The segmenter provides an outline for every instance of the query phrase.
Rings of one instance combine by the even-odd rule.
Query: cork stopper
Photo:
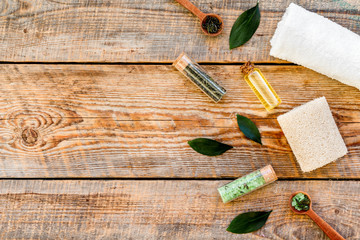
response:
[[[278,179],[276,174],[274,170],[271,165],[267,165],[267,166],[261,169],[260,170],[260,171],[264,178],[266,183],[270,183],[276,181]]]
[[[184,52],[180,54],[178,58],[174,61],[172,65],[180,71],[184,70],[188,64],[192,62],[192,61]]]
[[[254,65],[249,61],[247,62],[243,65],[242,65],[240,69],[241,69],[241,70],[244,75],[248,75],[250,73],[254,71]]]

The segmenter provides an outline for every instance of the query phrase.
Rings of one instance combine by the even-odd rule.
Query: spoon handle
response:
[[[206,16],[206,14],[201,11],[194,5],[188,0],[175,0],[179,3],[195,15],[201,20],[199,21],[203,21],[203,20]]]
[[[346,240],[342,236],[327,223],[311,209],[306,212],[306,213],[324,232],[331,240]]]

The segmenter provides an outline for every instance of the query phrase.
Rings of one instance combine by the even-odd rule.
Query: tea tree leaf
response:
[[[238,47],[244,44],[249,40],[250,40],[253,35],[256,31],[259,25],[260,21],[260,16],[259,3],[256,3],[258,4],[254,7],[244,12],[238,17],[233,26],[231,30],[229,41],[229,44],[230,50],[234,48]]]
[[[262,145],[260,132],[259,131],[255,124],[252,121],[246,117],[237,114],[237,122],[240,129],[244,134],[246,137]]]
[[[187,142],[191,148],[192,148],[197,152],[204,155],[211,156],[215,156],[220,155],[222,154],[228,150],[233,148],[232,146],[225,144],[219,142],[211,139],[203,138],[198,138]]]
[[[273,210],[269,211],[251,212],[244,213],[239,215],[233,219],[227,229],[227,231],[238,234],[243,234],[252,232],[257,230],[261,228],[266,222],[268,218],[272,211]]]

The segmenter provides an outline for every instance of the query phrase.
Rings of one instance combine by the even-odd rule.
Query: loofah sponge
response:
[[[278,121],[303,172],[309,172],[325,165],[343,156],[347,153],[347,148],[340,134],[332,115],[328,104],[325,97],[321,97],[296,108],[278,117]]]
[[[360,36],[320,15],[310,12],[295,4],[291,3],[278,25],[274,35],[270,42],[272,47],[269,55],[293,62],[311,69],[337,80],[343,83],[360,89]]]

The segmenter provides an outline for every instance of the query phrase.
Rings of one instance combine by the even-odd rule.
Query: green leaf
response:
[[[219,142],[211,139],[203,138],[198,138],[187,142],[196,152],[197,152],[204,155],[211,156],[215,156],[220,155],[227,151],[228,150],[233,148],[232,146],[225,144]]]
[[[272,210],[271,211],[251,212],[244,213],[239,215],[233,219],[227,229],[227,231],[238,234],[243,234],[252,232],[257,230],[261,228],[266,222]]]
[[[233,26],[231,30],[229,41],[229,44],[230,50],[234,48],[238,47],[244,44],[249,40],[250,40],[253,35],[256,31],[260,23],[260,16],[259,3],[256,3],[258,4],[254,7],[244,12],[238,17]]]
[[[260,144],[262,144],[261,140],[261,136],[259,131],[255,124],[249,119],[246,117],[237,114],[237,122],[240,129],[243,132],[246,137]]]

